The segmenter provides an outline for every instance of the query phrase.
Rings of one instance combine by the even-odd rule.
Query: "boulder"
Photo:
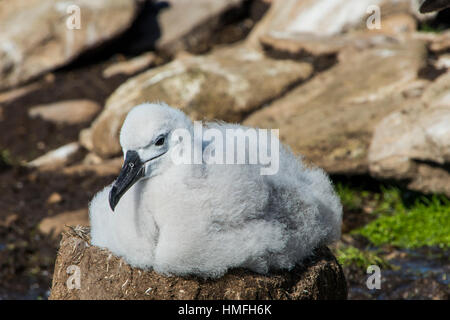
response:
[[[272,6],[262,20],[254,29],[248,38],[247,42],[254,46],[258,46],[259,39],[263,36],[279,37],[281,38],[301,34],[308,34],[311,36],[326,37],[340,34],[351,29],[362,29],[367,30],[366,21],[373,12],[369,8],[374,5],[379,6],[383,16],[382,21],[391,15],[404,13],[407,14],[411,12],[411,0],[405,0],[394,1],[384,0],[338,0],[334,1],[326,0],[285,0],[283,1],[275,1]]]
[[[373,46],[360,51],[356,48],[350,48],[339,55],[339,62],[333,67],[319,74],[308,82],[296,88],[281,98],[273,102],[266,107],[253,113],[244,121],[244,125],[280,129],[280,138],[296,152],[301,153],[308,160],[332,173],[340,174],[355,173],[368,173],[367,154],[374,128],[384,117],[393,111],[410,104],[416,97],[413,91],[420,90],[417,80],[418,72],[426,63],[426,47],[424,42],[413,40],[401,42],[386,38]]]
[[[421,99],[401,110],[392,113],[387,116],[377,125],[370,147],[368,157],[370,172],[375,178],[394,179],[407,182],[408,186],[412,189],[424,192],[444,193],[450,197],[450,173],[449,169],[450,161],[450,71],[441,76],[424,91]]]
[[[121,74],[125,75],[130,76],[137,73],[142,71],[155,64],[157,57],[153,52],[147,52],[136,57],[124,61],[120,61],[110,65],[104,69],[102,73],[103,77],[107,79]]]
[[[424,0],[420,7],[420,12],[422,13],[426,13],[443,10],[449,7],[450,7],[450,2],[447,0]]]
[[[177,52],[185,50],[192,50],[197,51],[211,40],[219,28],[223,26],[224,16],[231,10],[241,8],[246,0],[198,0],[194,1],[178,0],[155,0],[144,13],[145,17],[138,22],[137,30],[142,34],[136,41],[130,45],[143,48],[151,47],[159,51],[169,55],[173,55]]]
[[[42,84],[38,82],[36,82],[17,88],[16,88],[0,93],[0,105],[6,103],[8,103],[15,100],[34,92],[42,88]]]
[[[341,267],[329,249],[325,247],[316,250],[314,256],[308,260],[301,266],[297,266],[293,270],[274,272],[268,275],[257,274],[243,269],[235,269],[230,271],[224,276],[218,279],[203,279],[192,277],[165,276],[150,270],[144,270],[131,267],[121,258],[113,256],[108,250],[89,245],[89,229],[77,227],[63,232],[62,238],[56,261],[51,292],[49,299],[55,300],[80,299],[191,299],[199,300],[216,299],[238,300],[243,299],[280,299],[284,300],[325,299],[346,299],[347,293],[346,281]],[[75,269],[80,279],[79,287],[72,281]]]
[[[70,162],[70,161],[77,153],[80,149],[80,144],[77,142],[71,142],[56,149],[52,150],[41,156],[31,161],[27,164],[29,167],[33,167],[38,168],[42,170],[52,170],[63,166]]]
[[[104,110],[94,122],[89,130],[82,131],[80,135],[80,141],[84,147],[103,157],[108,157],[119,154],[121,150],[118,137],[120,128],[127,113],[136,105],[150,101],[162,101],[172,106],[180,108],[194,119],[218,119],[236,122],[242,120],[244,116],[268,102],[280,96],[293,86],[310,77],[313,71],[312,66],[308,63],[285,60],[276,60],[268,58],[261,53],[241,46],[234,46],[215,51],[209,55],[199,56],[184,56],[166,65],[152,69],[130,79],[118,88],[108,99]]]
[[[317,58],[330,56],[329,57],[338,55],[342,52],[350,49],[360,51],[365,49],[369,49],[384,43],[396,42],[395,35],[389,31],[383,32],[366,32],[356,31],[349,33],[331,36],[327,35],[316,35],[305,33],[290,33],[274,35],[269,34],[261,36],[259,39],[263,49],[270,55],[276,54],[279,55],[287,55],[293,57],[304,58],[313,57]]]
[[[430,46],[430,50],[437,54],[442,53],[444,53],[450,50],[450,30],[437,34],[432,34],[432,37]]]
[[[444,54],[440,56],[439,56],[435,62],[434,65],[436,69],[442,69],[447,70],[445,69],[450,69],[450,54]]]
[[[57,124],[65,124],[74,125],[89,122],[99,112],[101,108],[99,104],[90,100],[67,100],[43,105],[39,105],[31,107],[28,112],[30,117],[39,117],[47,121]]]
[[[89,215],[87,209],[79,209],[81,210],[69,211],[65,212],[49,217],[45,218],[39,223],[38,228],[40,232],[46,235],[52,236],[54,239],[60,236],[62,231],[65,229],[66,225],[74,225],[89,226]]]
[[[1,0],[0,5],[0,90],[20,84],[48,71],[64,65],[73,60],[88,49],[98,46],[108,40],[121,33],[131,25],[138,11],[137,0],[98,0],[94,1],[76,0],[69,2],[61,0]],[[71,11],[75,4],[80,10],[80,29],[69,28],[66,23],[71,21],[76,11]]]
[[[118,158],[106,159],[107,160],[100,159],[99,163],[93,163],[85,162],[72,165],[64,167],[61,171],[64,174],[69,176],[78,175],[94,174],[94,175],[99,177],[114,176],[118,175],[123,164],[123,157],[116,157]]]

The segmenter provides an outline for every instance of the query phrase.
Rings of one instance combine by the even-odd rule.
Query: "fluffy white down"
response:
[[[319,168],[306,168],[298,157],[285,147],[280,147],[280,163],[278,174],[262,176],[258,165],[171,165],[168,158],[160,160],[167,162],[155,176],[138,182],[125,193],[113,213],[108,203],[109,186],[98,193],[90,203],[90,212],[92,243],[97,246],[108,248],[113,253],[124,258],[131,265],[146,269],[153,268],[158,272],[169,275],[183,275],[192,274],[204,277],[219,277],[232,267],[244,267],[260,273],[275,269],[290,269],[310,255],[317,246],[329,244],[339,238],[342,219],[342,207],[326,174]],[[149,135],[165,126],[174,129],[181,125],[189,127],[192,122],[181,112],[161,104],[143,104],[132,110],[125,121],[121,136],[121,143],[125,150],[145,144],[145,132]],[[232,125],[224,123],[209,123],[221,131]]]

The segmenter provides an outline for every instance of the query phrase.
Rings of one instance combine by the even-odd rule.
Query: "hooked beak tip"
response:
[[[114,212],[116,206],[118,202],[118,200],[116,194],[117,188],[115,187],[113,187],[110,192],[109,195],[109,204],[112,211]]]

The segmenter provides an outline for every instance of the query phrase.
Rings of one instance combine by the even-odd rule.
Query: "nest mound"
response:
[[[244,269],[233,269],[219,279],[202,279],[195,277],[164,276],[152,270],[144,270],[132,267],[121,258],[115,256],[107,250],[90,245],[89,228],[77,227],[64,230],[56,261],[50,298],[55,300],[66,299],[191,299],[197,300],[216,299],[222,300],[259,299],[303,300],[316,299],[347,299],[347,287],[345,277],[341,267],[331,252],[326,246],[316,250],[314,256],[308,260],[301,266],[297,266],[291,271],[274,272],[267,275],[258,274]]]

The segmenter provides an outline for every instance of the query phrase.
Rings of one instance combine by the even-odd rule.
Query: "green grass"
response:
[[[365,270],[368,266],[373,265],[377,265],[382,268],[386,269],[390,269],[392,266],[381,257],[374,252],[370,251],[364,251],[352,246],[349,246],[336,250],[336,256],[340,264],[344,267],[356,266],[357,268]]]
[[[10,153],[8,150],[0,150],[0,168],[4,167],[8,167],[13,166],[14,162]]]
[[[369,239],[374,246],[391,245],[403,248],[412,248],[438,246],[445,249],[450,248],[450,200],[443,196],[436,195],[429,197],[392,187],[381,186],[377,189],[365,190],[357,186],[351,186],[337,182],[336,190],[341,199],[345,212],[352,211],[361,211],[361,214],[368,214],[363,212],[364,208],[370,207],[369,214],[374,214],[377,218],[365,226],[351,232],[353,234],[359,234]]]
[[[444,31],[446,29],[445,26],[433,26],[425,22],[420,24],[418,30],[420,31],[418,32],[435,33],[440,33]]]
[[[340,198],[342,204],[346,210],[356,210],[360,208],[362,206],[363,200],[357,193],[356,190],[347,185],[341,183],[337,183],[336,186],[336,191]]]
[[[364,206],[369,206],[375,214],[386,213],[392,213],[397,211],[403,207],[404,200],[402,197],[402,192],[398,189],[393,187],[387,188],[381,185],[379,191],[369,190],[365,190],[365,189],[347,185],[348,184],[336,183],[336,191],[340,198],[345,211],[353,211],[362,210]]]
[[[422,198],[418,200],[411,206],[407,208],[401,201],[395,204],[396,212],[392,214],[386,213],[381,214],[378,218],[367,225],[353,232],[362,235],[369,239],[373,244],[378,246],[388,244],[405,248],[415,248],[427,246],[437,246],[445,249],[450,247],[450,202],[446,197],[433,196],[431,199],[427,198]]]

